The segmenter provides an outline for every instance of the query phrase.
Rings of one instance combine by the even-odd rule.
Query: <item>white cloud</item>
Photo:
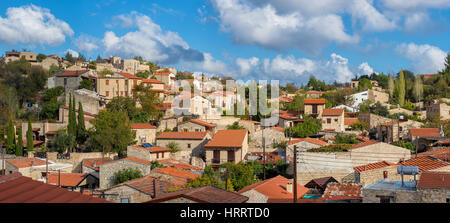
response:
[[[75,46],[77,47],[77,49],[83,52],[91,52],[91,51],[99,49],[98,43],[99,45],[99,40],[93,37],[86,35],[81,35],[73,41]]]
[[[430,28],[430,25],[433,25],[433,23],[429,17],[427,13],[422,12],[418,12],[416,13],[412,13],[408,15],[405,19],[404,29],[409,32],[415,32],[419,30],[419,29]]]
[[[24,43],[25,44],[41,44],[58,45],[65,42],[66,36],[72,36],[74,33],[70,26],[65,22],[56,18],[48,9],[39,7],[34,5],[28,5],[15,8],[12,7],[7,9],[6,18],[0,17],[0,42],[8,44]]]
[[[246,75],[249,74],[253,67],[257,65],[259,61],[259,59],[255,57],[253,57],[248,59],[238,58],[236,61],[236,63],[239,68],[240,72],[242,75]]]
[[[421,74],[434,73],[438,72],[444,68],[444,62],[447,55],[444,51],[437,47],[426,44],[422,45],[417,45],[413,43],[408,44],[404,43],[396,47],[396,51],[399,55],[408,59],[412,62],[411,67],[412,71]]]
[[[326,45],[330,43],[346,44],[351,43],[355,43],[359,41],[358,37],[347,34],[343,23],[341,17],[333,14],[323,15],[311,17],[306,17],[298,11],[286,14],[281,14],[270,4],[256,7],[241,0],[213,0],[214,7],[219,13],[221,30],[230,33],[235,43],[240,44],[260,45],[266,48],[278,50],[286,50],[293,47],[302,50],[311,54],[317,54]]]
[[[428,8],[443,8],[450,7],[450,1],[446,0],[410,0],[406,1],[402,0],[382,0],[384,6],[390,8],[390,9],[401,10],[422,10]]]
[[[367,62],[363,62],[363,63],[359,65],[358,70],[358,74],[359,76],[366,75],[372,75],[370,74],[375,73],[373,69]]]
[[[171,64],[175,64],[181,61],[202,61],[205,59],[203,53],[189,47],[189,46],[177,33],[169,31],[163,31],[161,27],[153,22],[148,16],[133,12],[128,15],[119,16],[122,20],[126,22],[126,26],[138,27],[136,31],[129,32],[121,36],[117,36],[114,32],[110,31],[106,32],[102,41],[105,48],[105,54],[114,55],[125,57],[141,56],[145,59],[159,63]]]
[[[63,53],[66,54],[68,53],[72,55],[72,56],[77,58],[78,56],[79,58],[79,53],[77,51],[70,49],[67,50]]]
[[[394,21],[390,21],[385,15],[381,13],[370,3],[366,0],[356,0],[351,3],[350,11],[354,19],[358,19],[360,22],[364,31],[381,31],[392,30],[396,28],[396,25]]]

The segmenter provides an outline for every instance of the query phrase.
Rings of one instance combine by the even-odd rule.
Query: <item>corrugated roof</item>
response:
[[[244,203],[248,201],[248,197],[232,192],[224,190],[223,189],[211,186],[206,186],[202,187],[194,188],[186,190],[178,191],[166,194],[156,199],[146,202],[147,203],[157,203],[174,199],[182,197],[198,202],[203,203]]]
[[[103,199],[84,195],[78,192],[69,191],[65,189],[52,185],[33,180],[27,177],[23,177],[20,173],[16,173],[0,177],[0,203],[111,203]]]
[[[245,143],[244,140],[247,134],[247,129],[242,129],[244,130],[222,130],[218,131],[212,139],[205,146],[205,148],[226,147],[230,148],[236,148],[241,147]]]

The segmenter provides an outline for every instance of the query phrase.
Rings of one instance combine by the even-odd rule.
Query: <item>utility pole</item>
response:
[[[48,156],[47,151],[45,151],[46,161],[46,184],[48,184]]]
[[[263,154],[263,166],[264,180],[266,180],[266,160],[265,145],[264,130],[264,126],[262,122],[260,123],[263,125],[262,128],[262,138]]]
[[[297,147],[298,146],[294,145],[294,178],[293,187],[294,185],[293,192],[294,197],[292,202],[297,203]]]

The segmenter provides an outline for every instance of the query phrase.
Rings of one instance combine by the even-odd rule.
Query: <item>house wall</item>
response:
[[[144,176],[149,174],[150,172],[150,166],[148,165],[131,162],[123,160],[122,160],[114,162],[105,164],[100,166],[99,169],[99,173],[100,189],[106,189],[112,187],[114,183],[114,174],[120,170],[130,168],[136,168],[140,170]]]
[[[368,90],[368,98],[370,101],[374,103],[379,102],[382,104],[388,104],[389,100],[389,94],[383,92],[372,90]]]
[[[140,84],[139,80],[123,78],[115,77],[103,77],[101,78],[97,78],[97,93],[104,96],[109,99],[112,99],[113,97],[120,96],[132,96],[132,89],[136,86]]]
[[[393,163],[397,163],[403,159],[407,160],[411,158],[411,152],[410,150],[385,143],[378,143],[354,149],[350,151],[350,157],[352,161],[352,167],[355,167],[372,163],[383,161],[387,161]]]
[[[67,92],[70,90],[75,90],[79,89],[80,83],[82,79],[81,76],[75,77],[59,77],[55,76],[55,87],[61,86],[64,87],[65,92]],[[65,86],[64,82],[65,78],[67,80],[67,84]]]
[[[421,199],[420,193],[419,193],[415,191],[400,191],[380,190],[376,190],[364,188],[362,189],[363,203],[380,203],[380,198],[376,196],[391,196],[395,197],[395,202],[392,198],[391,201],[393,203],[420,203]]]
[[[106,190],[105,193],[105,199],[112,202],[116,203],[120,203],[122,198],[128,198],[130,203],[142,203],[148,201],[149,201],[153,198],[151,196],[145,193],[139,191],[126,185],[122,185]]]
[[[344,124],[344,113],[343,113],[339,116],[322,116],[322,129],[333,129],[338,132],[343,132],[345,131]],[[332,121],[330,122],[332,123],[328,123],[328,120]]]
[[[156,140],[156,129],[134,129],[132,130],[136,132],[136,136],[135,140],[138,142],[135,144],[139,145],[144,143],[148,143],[155,144]],[[141,139],[140,137],[145,135],[145,139]]]
[[[191,132],[204,132],[206,131],[206,127],[195,123],[190,122],[186,122],[188,123],[185,123],[178,125],[178,132],[186,132],[184,131]]]
[[[149,151],[142,149],[137,148],[133,146],[128,146],[127,149],[127,156],[132,156],[149,161],[151,161],[151,162],[156,160],[167,159],[170,157],[170,152],[151,153]]]
[[[157,142],[157,146],[163,147],[167,148],[167,144],[170,142],[174,142],[178,144],[180,147],[180,151],[171,155],[174,159],[178,159],[185,162],[190,163],[192,157],[204,157],[205,155],[204,145],[209,141],[210,137],[211,136],[206,136],[204,139],[200,140],[174,140],[158,139]],[[188,144],[190,144],[192,148],[188,148]]]
[[[418,192],[421,193],[421,202],[424,203],[446,203],[446,199],[450,199],[450,189],[430,189],[418,188]]]
[[[307,115],[312,115],[313,113],[313,105],[307,104],[305,104],[304,107],[304,114]],[[318,117],[320,118],[322,113],[325,108],[325,104],[321,105],[317,105],[317,107]]]
[[[264,134],[265,144],[266,149],[273,149],[273,143],[279,143],[283,140],[285,139],[284,132],[278,131],[273,129],[267,128],[268,129],[264,129]],[[263,131],[259,130],[254,133],[254,134],[250,136],[251,141],[251,145],[259,148],[259,151],[252,151],[255,152],[262,152],[262,141]]]
[[[361,184],[363,187],[384,179],[384,171],[388,171],[388,178],[386,179],[393,181],[401,181],[401,175],[397,173],[397,166],[387,166],[389,167],[379,168],[375,169],[366,171],[359,173],[355,171],[356,180],[355,183]],[[406,176],[405,174],[404,179],[406,181],[412,180],[415,178],[412,176]]]

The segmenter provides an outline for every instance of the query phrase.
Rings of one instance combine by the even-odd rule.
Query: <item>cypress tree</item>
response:
[[[80,144],[84,142],[85,132],[86,132],[84,118],[84,113],[83,109],[82,104],[83,103],[79,102],[78,115],[77,133],[77,140]]]
[[[29,153],[33,151],[34,147],[33,131],[32,130],[31,120],[29,118],[28,121],[28,129],[26,135],[27,143],[26,148],[26,152]]]
[[[71,134],[71,129],[72,121],[71,116],[72,118],[72,97],[70,93],[69,98],[69,109],[68,120],[67,133],[70,134]]]
[[[401,70],[399,76],[398,90],[399,94],[398,92],[399,99],[398,97],[398,103],[401,105],[399,106],[403,106],[405,102],[405,92],[406,94],[405,85],[405,80],[403,70]]]
[[[19,130],[17,142],[15,154],[17,155],[15,156],[23,156],[23,138],[22,134],[23,135],[21,130]]]
[[[10,119],[9,122],[7,130],[6,148],[6,152],[9,154],[14,154],[15,152],[15,146],[16,148],[15,141],[15,134],[14,127],[12,119]]]

